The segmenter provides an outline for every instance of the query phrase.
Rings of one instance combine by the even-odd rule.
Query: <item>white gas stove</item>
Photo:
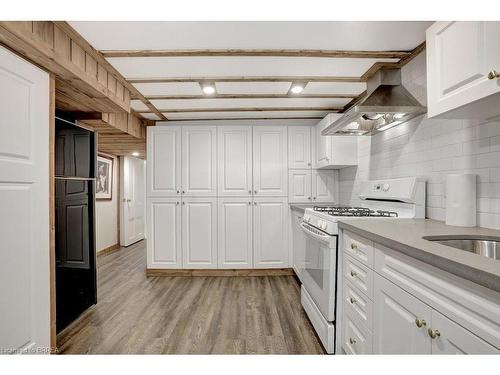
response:
[[[325,348],[328,353],[335,353],[335,307],[336,283],[338,252],[338,221],[368,219],[366,220],[409,218],[425,218],[425,181],[415,178],[402,178],[387,180],[368,181],[361,184],[358,198],[363,201],[363,206],[345,206],[317,207],[309,208],[305,210],[301,226],[306,238],[305,261],[300,265],[303,284],[301,292],[302,304]]]

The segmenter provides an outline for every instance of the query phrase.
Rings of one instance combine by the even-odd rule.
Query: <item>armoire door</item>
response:
[[[174,268],[182,268],[181,227],[181,198],[161,198],[156,197],[147,199],[146,207],[147,225],[146,224],[147,236],[147,269]]]
[[[183,268],[188,269],[197,269],[217,268],[217,198],[183,198],[182,203],[182,242]]]
[[[253,126],[253,188],[255,196],[277,196],[284,197],[288,195],[287,188],[288,162],[287,164],[287,128],[283,126]]]
[[[251,197],[232,197],[230,198],[219,198],[218,203],[218,262],[219,268],[228,268],[232,269],[241,268],[253,268],[253,245],[252,241],[253,227],[252,219],[253,203]]]
[[[311,169],[311,130],[315,128],[308,126],[290,126],[288,129],[288,169]]]
[[[151,126],[147,128],[147,192],[147,196],[160,196],[167,197],[180,196],[181,190],[181,132],[180,127],[168,126]]]
[[[219,126],[217,130],[218,137],[218,196],[252,196],[252,126]]]
[[[335,185],[334,174],[334,170],[312,170],[312,198],[313,202],[330,203],[335,201],[334,196]]]
[[[312,200],[311,173],[311,169],[301,170],[298,169],[294,170],[289,170],[289,184],[288,188],[289,192],[289,203],[310,203]]]
[[[254,199],[253,224],[254,234],[253,238],[254,248],[254,268],[281,268],[289,266],[288,230],[289,224],[288,216],[289,210],[287,198],[271,197],[259,197]]]
[[[216,145],[217,141],[216,136],[216,126],[190,126],[188,127],[182,127],[182,194],[185,196],[216,196],[217,192],[216,167],[217,154]]]
[[[1,240],[0,263],[0,348],[5,349],[4,353],[28,352],[39,349],[45,354],[51,345],[49,233],[49,126],[49,107],[49,75],[6,49],[0,47],[0,234]]]

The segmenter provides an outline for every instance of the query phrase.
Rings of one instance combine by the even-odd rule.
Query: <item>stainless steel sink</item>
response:
[[[464,236],[427,236],[422,238],[424,239],[435,242],[461,250],[481,255],[485,257],[497,260],[500,260],[500,239],[496,240],[489,238],[467,238]]]

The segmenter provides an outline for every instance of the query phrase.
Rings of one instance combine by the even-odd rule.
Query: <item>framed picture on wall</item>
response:
[[[96,200],[112,200],[113,178],[113,158],[99,154],[97,160],[96,192]]]

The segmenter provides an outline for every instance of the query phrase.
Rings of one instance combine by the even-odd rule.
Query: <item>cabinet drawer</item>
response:
[[[369,298],[373,300],[373,271],[350,257],[346,256],[344,259],[344,265],[343,269],[345,279],[351,283]]]
[[[371,332],[373,328],[373,302],[369,299],[355,287],[346,279],[344,279],[344,314],[348,313],[352,316],[356,316],[361,323]]]
[[[355,259],[373,269],[374,261],[374,255],[373,242],[369,240],[348,231],[343,231],[343,248],[345,253],[346,253]]]
[[[346,311],[344,315],[343,326],[343,341],[342,346],[347,354],[372,354],[372,341],[373,343],[372,333],[370,332],[360,324],[358,323],[357,319],[353,318],[350,313]]]

